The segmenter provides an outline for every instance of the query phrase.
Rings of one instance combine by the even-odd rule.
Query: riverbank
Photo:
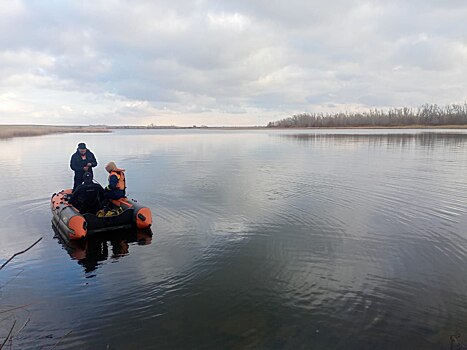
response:
[[[313,130],[336,129],[467,129],[467,125],[444,125],[432,126],[418,125],[396,126],[372,126],[350,127],[277,127],[255,126],[244,126],[234,127],[230,126],[224,127],[161,127],[131,126],[61,126],[39,125],[0,125],[0,140],[18,137],[40,136],[57,133],[108,133],[118,129],[143,129],[147,130],[156,129],[171,129],[216,130],[232,131],[247,130]]]
[[[21,137],[38,136],[57,133],[103,133],[112,132],[106,127],[82,126],[59,126],[37,125],[0,125],[0,139],[8,139],[16,137]]]
[[[330,127],[274,127],[263,127],[268,129],[289,130],[311,130],[315,129],[319,130],[328,129],[467,129],[467,125],[434,125],[436,126],[430,125],[405,125],[401,126],[348,126],[336,127],[338,126]],[[254,127],[250,129],[258,129]]]
[[[166,128],[162,127],[153,128],[149,127],[148,128],[142,127],[144,129],[180,129],[219,130],[228,131],[230,130],[234,131],[249,130],[330,130],[339,129],[337,130],[346,129],[467,129],[467,125],[439,125],[435,126],[417,125],[408,125],[404,126],[359,126],[327,127],[279,127],[257,126],[242,126],[236,127],[232,126],[220,127],[175,127],[177,128],[169,127]],[[128,129],[134,129],[132,127],[125,127]],[[135,127],[135,129],[141,129],[141,127]],[[115,128],[109,126],[110,130],[111,129]]]
[[[336,127],[338,126],[330,127],[282,127],[276,126],[272,127],[268,126],[210,126],[194,127],[188,126],[184,127],[168,126],[167,127],[161,126],[154,127],[138,126],[106,126],[110,129],[126,129],[163,130],[167,129],[174,130],[182,129],[205,130],[223,130],[227,131],[230,130],[234,131],[249,130],[314,130],[337,129],[467,129],[467,125],[439,125],[435,126],[419,125],[407,125],[403,126],[348,126]]]

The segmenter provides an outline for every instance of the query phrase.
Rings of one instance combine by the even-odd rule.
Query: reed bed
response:
[[[111,132],[108,128],[104,127],[82,126],[57,126],[35,125],[0,125],[0,139],[7,139],[15,137],[19,137],[38,136],[57,133],[84,133],[107,132]]]
[[[419,128],[426,127],[439,127],[460,128],[467,125],[467,102],[463,104],[455,104],[443,106],[439,106],[435,104],[431,105],[426,104],[418,108],[410,108],[406,107],[383,110],[374,109],[362,112],[315,113],[304,113],[295,115],[281,120],[268,123],[267,127],[277,127],[282,128],[310,127],[314,128],[319,127],[325,128],[346,127],[415,127]]]

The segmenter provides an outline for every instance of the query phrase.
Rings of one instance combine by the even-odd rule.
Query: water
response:
[[[0,344],[16,319],[11,349],[47,348],[72,349],[444,349],[450,347],[450,336],[458,332],[467,338],[467,276],[464,271],[467,261],[467,134],[462,131],[368,130],[276,131],[148,130],[123,130],[110,134],[64,134],[1,141],[0,264],[41,237],[41,243],[14,259],[0,272]],[[149,206],[154,214],[153,236],[133,231],[98,237],[78,245],[68,246],[60,242],[52,230],[49,200],[52,193],[71,186],[73,175],[67,164],[79,141],[85,141],[100,162],[94,173],[100,183],[107,181],[103,165],[111,160],[127,170],[128,195]]]

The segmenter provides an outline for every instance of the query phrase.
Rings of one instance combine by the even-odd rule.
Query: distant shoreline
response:
[[[315,130],[338,129],[467,129],[467,125],[439,125],[435,126],[415,125],[407,125],[403,126],[368,126],[350,127],[352,126],[344,127],[270,127],[264,126],[242,127],[216,127],[192,128],[193,129],[230,130],[256,130],[260,129],[277,130]],[[191,129],[189,126],[188,129]]]
[[[217,130],[233,131],[244,130],[315,130],[324,130],[331,129],[329,130],[340,129],[412,129],[467,129],[467,125],[439,125],[435,126],[417,125],[405,125],[403,126],[365,126],[353,127],[349,126],[341,127],[279,127],[257,126],[240,126],[236,127],[232,126],[226,126],[224,127],[220,126],[210,127],[206,126],[198,127],[193,127],[159,126],[155,127],[137,126],[107,126],[108,129],[113,130],[129,129],[144,130]]]
[[[80,126],[61,126],[39,125],[0,125],[0,140],[10,139],[16,137],[22,137],[41,136],[50,134],[63,133],[104,133],[111,132],[108,127]]]
[[[105,125],[97,126],[64,126],[42,125],[0,125],[0,140],[10,139],[16,137],[24,137],[39,136],[62,133],[108,133],[114,130],[128,129],[147,130],[176,130],[180,129],[205,130],[223,130],[227,131],[250,130],[318,130],[351,129],[467,129],[467,125],[440,125],[434,126],[416,125],[394,126],[372,126],[350,127],[271,127],[263,126],[215,127],[209,127],[205,126],[199,127],[154,126],[156,127],[138,126],[109,126]]]
[[[361,126],[355,127],[351,126],[345,127],[347,126],[339,127],[264,127],[270,129],[278,129],[282,130],[293,129],[304,129],[308,130],[317,129],[323,130],[324,129],[467,129],[467,125],[438,125],[434,126],[424,125],[405,125],[401,126]]]
[[[333,127],[279,127],[257,126],[205,126],[197,127],[159,126],[152,127],[142,126],[105,126],[109,129],[113,130],[128,129],[151,130],[174,130],[183,129],[206,130],[262,130],[266,129],[271,130],[297,130],[330,129],[467,129],[467,125],[438,125],[434,126],[422,125],[406,125],[402,126],[361,126],[355,127],[351,126]]]

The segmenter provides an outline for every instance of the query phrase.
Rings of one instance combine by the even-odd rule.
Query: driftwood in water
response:
[[[41,237],[26,249],[17,253],[16,253],[12,256],[4,263],[0,266],[0,271],[5,266],[15,257],[28,251],[29,250],[39,242],[44,237]]]
[[[0,350],[2,349],[10,337],[14,327],[16,323],[16,320],[15,320],[7,336],[3,342],[0,346]]]

